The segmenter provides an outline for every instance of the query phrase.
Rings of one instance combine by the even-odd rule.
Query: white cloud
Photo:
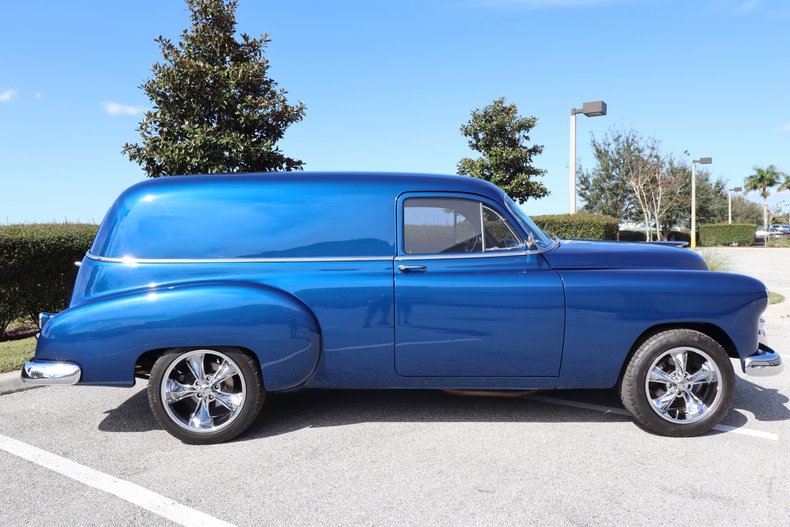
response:
[[[134,116],[145,112],[146,108],[141,106],[135,106],[109,101],[102,102],[105,112],[109,115],[115,116],[116,115],[129,115]]]
[[[783,133],[790,132],[790,122],[788,122],[781,125],[777,128],[777,131]]]
[[[43,96],[42,95],[40,92],[35,92],[34,97],[38,100],[42,99]]]
[[[622,3],[633,0],[479,0],[478,5],[497,7],[518,7],[532,9],[559,8],[591,6],[618,3]]]
[[[2,91],[0,91],[0,102],[8,102],[15,98],[17,94],[17,90],[13,89],[6,89]]]

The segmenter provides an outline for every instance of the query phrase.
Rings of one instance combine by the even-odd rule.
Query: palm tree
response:
[[[770,165],[764,168],[759,167],[755,167],[752,175],[747,176],[745,183],[745,189],[748,191],[758,191],[763,200],[763,209],[764,229],[768,231],[768,209],[767,200],[770,195],[772,189],[780,183],[780,179],[784,176],[785,180],[780,190],[788,183],[788,176],[780,171],[775,165]]]
[[[785,174],[784,177],[784,181],[783,181],[778,189],[778,192],[786,191],[790,191],[790,175]]]

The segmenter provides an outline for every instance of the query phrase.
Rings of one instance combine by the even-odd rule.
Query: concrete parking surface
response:
[[[779,376],[758,379],[739,376],[735,406],[718,429],[701,438],[675,439],[652,435],[633,425],[613,391],[552,392],[520,398],[463,397],[431,391],[315,391],[270,396],[262,414],[250,431],[232,443],[205,447],[182,445],[160,428],[149,411],[143,382],[131,390],[89,387],[50,387],[0,396],[0,525],[165,525],[172,520],[189,526],[223,522],[238,525],[501,525],[790,525],[790,370]],[[789,299],[766,312],[769,342],[790,361],[790,249],[727,249],[733,268],[759,278]]]

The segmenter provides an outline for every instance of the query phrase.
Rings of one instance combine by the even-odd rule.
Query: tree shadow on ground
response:
[[[436,390],[304,390],[269,395],[260,416],[239,440],[248,440],[276,436],[311,427],[343,426],[371,422],[487,422],[559,423],[622,422],[632,420],[624,415],[571,407],[530,398],[529,391],[520,397],[460,396]],[[741,411],[750,412],[759,421],[782,421],[790,419],[790,411],[784,405],[789,398],[775,389],[767,389],[739,377],[734,407],[721,423],[729,426],[741,427],[747,424],[747,418]],[[140,390],[116,408],[108,411],[98,430],[109,432],[142,432],[161,428],[149,409],[146,390]],[[559,390],[540,393],[554,399],[623,409],[615,390]],[[727,433],[713,430],[710,434]]]

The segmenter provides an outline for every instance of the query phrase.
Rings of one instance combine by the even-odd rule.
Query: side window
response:
[[[432,253],[464,253],[483,252],[480,202],[460,199],[426,198],[411,198],[404,201],[404,251],[409,254]]]
[[[483,206],[484,246],[484,251],[491,251],[508,250],[520,248],[522,245],[520,238],[516,235],[506,220],[495,211],[486,206]]]
[[[504,218],[494,210],[477,201],[449,198],[410,198],[404,201],[404,249],[407,254],[430,254],[475,253],[519,249],[523,243]]]

